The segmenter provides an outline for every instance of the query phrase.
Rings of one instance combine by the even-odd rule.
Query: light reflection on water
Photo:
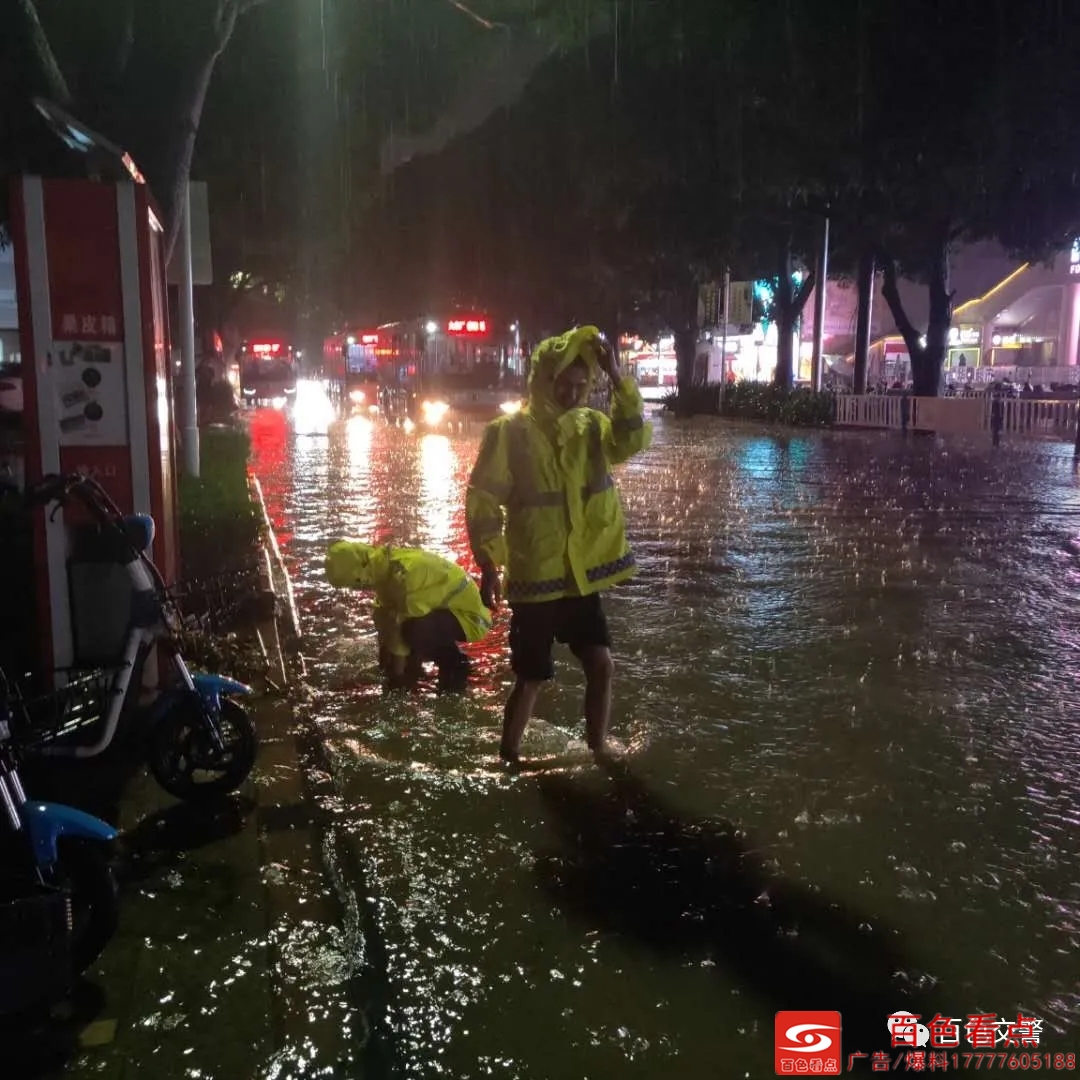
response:
[[[341,802],[338,815],[377,898],[391,989],[385,1025],[405,1075],[541,1077],[772,1075],[772,1017],[777,1008],[844,1009],[849,1049],[888,1049],[884,1013],[920,1001],[959,1017],[983,1009],[1007,1016],[1022,1008],[1047,1020],[1046,1048],[1073,1049],[1080,1010],[1074,972],[1080,934],[1077,681],[1080,497],[1066,448],[1026,445],[1001,450],[873,435],[778,433],[704,422],[659,424],[654,449],[619,472],[641,574],[609,602],[619,661],[615,732],[631,749],[628,776],[606,775],[589,764],[580,741],[580,679],[562,656],[557,689],[545,694],[525,748],[551,767],[512,778],[493,760],[508,676],[504,623],[479,651],[477,685],[468,698],[384,699],[375,683],[373,646],[359,599],[327,588],[320,573],[325,544],[338,535],[413,543],[468,558],[461,505],[478,438],[419,435],[360,418],[331,426],[321,442],[287,439],[284,454],[256,442],[256,468],[282,521],[312,655],[315,718],[327,740]]]

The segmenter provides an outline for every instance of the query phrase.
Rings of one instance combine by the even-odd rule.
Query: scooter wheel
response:
[[[57,878],[69,892],[71,908],[71,928],[70,951],[73,970],[79,975],[97,959],[116,931],[118,922],[118,893],[116,881],[106,856],[96,843],[71,839],[60,839],[58,846]]]
[[[258,742],[254,725],[247,711],[231,699],[222,700],[218,719],[224,744],[222,753],[215,749],[208,735],[202,704],[193,694],[182,698],[160,719],[151,732],[148,759],[149,768],[162,788],[177,798],[189,801],[215,797],[235,790],[249,774],[256,758]]]

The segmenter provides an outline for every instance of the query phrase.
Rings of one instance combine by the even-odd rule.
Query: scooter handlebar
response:
[[[54,501],[63,502],[67,497],[73,487],[84,480],[79,474],[48,474],[39,480],[26,485],[24,495],[26,503],[31,506],[45,506]]]
[[[99,522],[117,524],[124,516],[108,494],[94,478],[80,473],[64,474],[48,474],[41,479],[27,485],[24,494],[25,503],[30,506],[46,506],[53,501],[63,506],[74,492],[79,500]]]

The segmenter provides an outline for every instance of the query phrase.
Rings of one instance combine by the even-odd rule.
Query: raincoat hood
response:
[[[580,358],[585,360],[589,370],[590,389],[599,371],[595,344],[601,336],[601,331],[594,325],[572,328],[561,335],[543,340],[537,346],[532,357],[528,386],[529,400],[528,407],[530,412],[539,419],[553,421],[565,411],[556,401],[554,395],[554,384],[559,375]]]
[[[329,547],[325,562],[325,571],[328,579],[335,588],[371,588],[377,577],[384,576],[388,567],[389,553],[386,549],[356,541],[340,540]]]

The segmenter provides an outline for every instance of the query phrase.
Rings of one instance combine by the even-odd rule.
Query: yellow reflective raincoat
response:
[[[644,421],[642,399],[633,378],[625,377],[615,383],[610,417],[592,408],[561,409],[554,398],[554,383],[559,374],[580,357],[587,361],[591,381],[600,372],[593,346],[600,334],[597,328],[588,325],[540,343],[531,361],[528,406],[518,413],[489,423],[467,488],[466,511],[470,543],[477,562],[507,568],[506,597],[512,603],[540,602],[601,591],[633,575],[635,560],[627,542],[622,508],[610,469],[651,445],[652,428]]]
[[[482,603],[478,587],[460,566],[440,556],[420,550],[387,546],[377,547],[359,542],[341,540],[330,546],[325,562],[326,576],[334,587],[368,589],[375,593],[374,617],[381,643],[394,655],[407,657],[410,651],[401,634],[401,626],[406,620],[420,618],[436,610],[449,609],[458,620],[468,642],[480,641],[491,628],[491,614]]]

